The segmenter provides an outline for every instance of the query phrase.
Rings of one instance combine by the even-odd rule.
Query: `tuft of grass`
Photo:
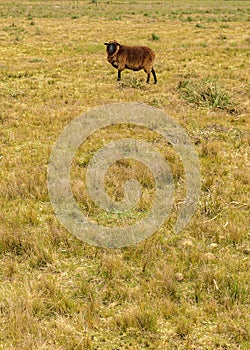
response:
[[[203,24],[199,23],[198,23],[194,26],[197,28],[206,28]]]
[[[123,80],[120,82],[119,83],[119,88],[122,89],[131,88],[141,90],[145,90],[145,79],[140,79],[132,77],[127,81]]]
[[[224,89],[220,87],[216,80],[217,79],[206,78],[199,81],[195,81],[185,80],[179,82],[178,86],[178,90],[180,94],[186,101],[194,106],[202,108],[216,108],[224,110],[228,112],[235,112],[235,104],[232,100],[232,98],[228,92]]]
[[[145,304],[141,304],[140,306],[132,308],[124,313],[123,315],[117,317],[116,320],[116,324],[119,329],[124,332],[125,332],[129,329],[137,329],[143,331],[147,331],[156,332],[157,330],[157,316],[156,311],[153,311],[149,306]]]
[[[185,338],[190,335],[192,328],[192,323],[189,318],[185,317],[180,317],[176,325],[176,334],[181,338]]]
[[[159,35],[158,35],[154,33],[152,33],[151,38],[153,41],[157,41],[161,39],[160,38]]]

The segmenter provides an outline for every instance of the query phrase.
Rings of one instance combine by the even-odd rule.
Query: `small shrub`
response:
[[[154,33],[152,33],[152,40],[156,41],[160,40],[160,37]]]
[[[205,26],[200,23],[198,23],[194,26],[197,28],[205,28]]]

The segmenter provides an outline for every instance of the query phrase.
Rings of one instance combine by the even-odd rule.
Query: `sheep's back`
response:
[[[120,49],[118,53],[126,60],[126,68],[128,68],[134,70],[138,70],[143,68],[146,66],[153,66],[153,63],[155,58],[155,54],[153,50],[147,47],[141,46],[127,46],[121,45]]]

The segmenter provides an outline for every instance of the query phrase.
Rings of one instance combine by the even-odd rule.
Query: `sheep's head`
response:
[[[117,52],[118,52],[120,45],[116,40],[112,40],[112,41],[107,42],[109,43],[104,43],[107,47],[107,53],[110,55],[112,55],[116,53]]]

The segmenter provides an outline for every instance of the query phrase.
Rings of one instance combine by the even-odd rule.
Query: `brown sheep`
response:
[[[138,71],[142,69],[147,73],[147,84],[150,80],[150,74],[152,73],[154,78],[154,82],[156,85],[157,81],[156,74],[153,65],[155,58],[155,52],[148,47],[142,46],[127,46],[119,44],[117,41],[114,40],[104,44],[107,46],[106,52],[107,50],[107,59],[110,64],[118,70],[118,81],[122,80],[121,79],[121,72],[125,69],[129,69],[134,71]]]

